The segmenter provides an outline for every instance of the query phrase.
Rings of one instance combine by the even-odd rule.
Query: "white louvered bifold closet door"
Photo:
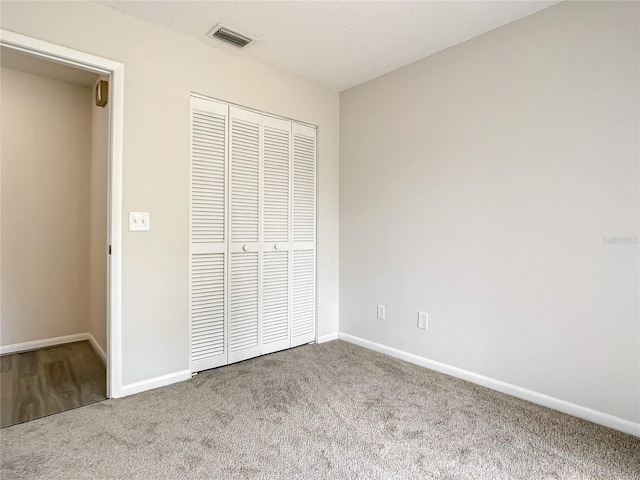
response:
[[[292,250],[292,309],[291,313],[292,321],[292,347],[313,341],[316,335],[316,298],[315,279],[316,251],[316,128],[293,123],[292,128],[292,168],[293,172],[292,205],[293,235]]]
[[[266,116],[262,118],[263,136],[263,165],[262,227],[262,317],[261,355],[290,347],[290,266],[290,198],[291,178],[290,174],[291,152],[291,122]]]
[[[225,316],[225,268],[227,249],[226,216],[227,133],[228,106],[192,97],[191,102],[192,139],[191,144],[191,212],[190,286],[190,369],[195,372],[227,364]]]
[[[316,230],[316,128],[194,96],[192,101],[190,304],[190,369],[195,372],[239,361],[314,341],[316,336],[316,294],[315,290]]]
[[[261,256],[260,234],[261,212],[261,161],[261,115],[234,107],[230,107],[230,222],[231,228],[229,274],[229,309],[228,362],[232,363],[254,357],[260,354],[260,316],[261,294],[260,282],[261,276],[260,268]]]

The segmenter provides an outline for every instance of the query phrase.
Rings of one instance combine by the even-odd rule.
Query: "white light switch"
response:
[[[129,231],[150,231],[150,219],[149,212],[129,212]]]
[[[419,312],[418,317],[418,328],[427,330],[428,328],[428,314],[425,312]]]

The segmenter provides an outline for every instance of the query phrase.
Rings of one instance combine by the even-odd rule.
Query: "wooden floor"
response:
[[[106,399],[106,370],[87,341],[13,354],[0,356],[0,427],[4,427],[82,406]]]

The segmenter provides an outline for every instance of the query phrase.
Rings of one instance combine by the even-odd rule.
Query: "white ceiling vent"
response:
[[[207,36],[218,39],[240,48],[246,47],[245,46],[256,39],[254,38],[221,24],[217,24],[208,34]]]

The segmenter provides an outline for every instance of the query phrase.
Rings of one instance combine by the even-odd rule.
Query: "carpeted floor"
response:
[[[206,372],[189,381],[118,400],[111,400],[0,430],[1,478],[75,479],[238,479],[242,478],[293,479],[640,479],[640,443],[639,439],[340,341],[325,344],[306,346]]]

